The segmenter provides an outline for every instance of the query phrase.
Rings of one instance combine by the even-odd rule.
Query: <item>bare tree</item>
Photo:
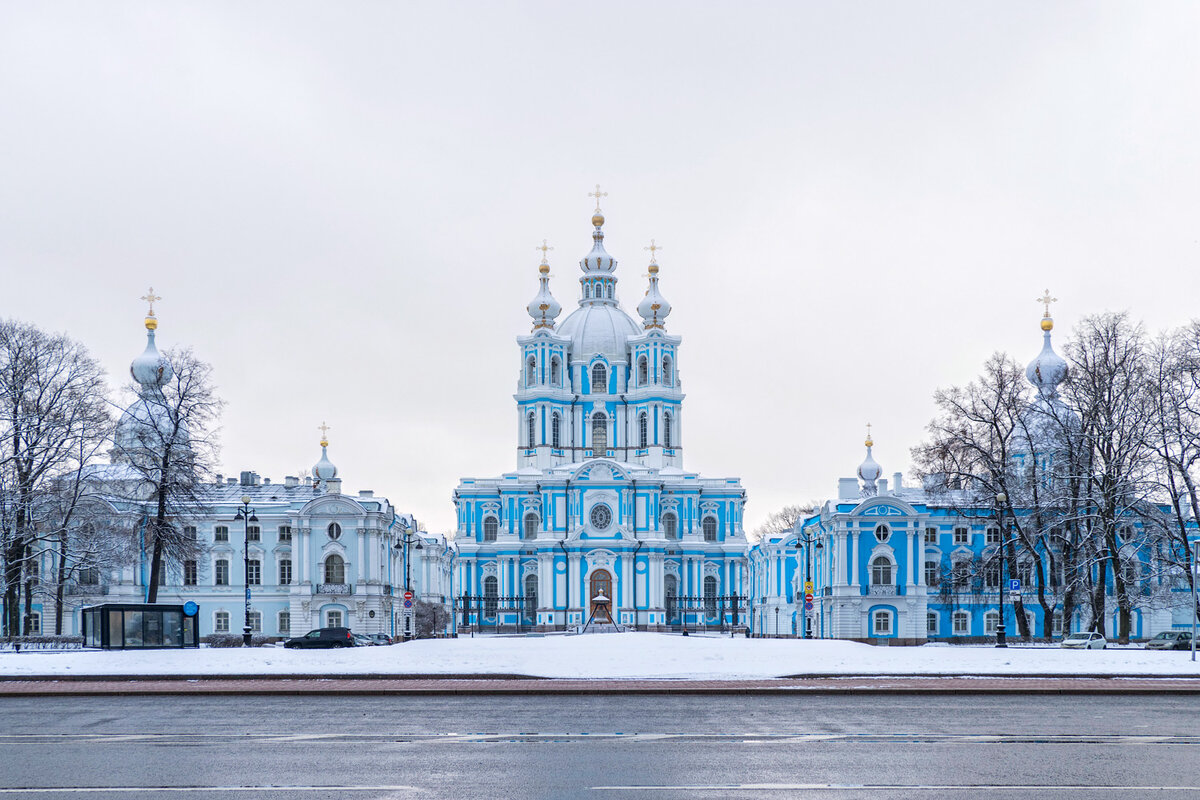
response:
[[[189,348],[174,349],[159,357],[151,328],[147,350],[132,365],[136,398],[119,421],[113,447],[113,462],[128,465],[129,477],[125,484],[127,499],[143,507],[147,542],[152,554],[147,602],[155,603],[164,564],[179,565],[196,552],[197,542],[188,536],[182,522],[205,513],[203,485],[211,474],[217,450],[216,426],[223,403],[214,393],[210,365],[196,357]]]
[[[764,522],[755,529],[752,536],[756,542],[791,531],[796,524],[815,511],[816,504],[812,503],[804,504],[791,504],[771,513]]]
[[[3,529],[4,632],[9,636],[29,631],[32,610],[33,560],[38,552],[39,519],[40,499],[64,474],[77,476],[95,455],[111,431],[111,419],[104,399],[106,390],[103,371],[82,345],[63,335],[46,333],[31,324],[0,320],[0,459],[0,483]],[[23,622],[18,598],[22,593],[24,602]]]

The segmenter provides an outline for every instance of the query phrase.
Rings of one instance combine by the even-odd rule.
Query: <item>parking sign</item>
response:
[[[1021,592],[1021,581],[1018,579],[1010,579],[1008,585],[1009,591],[1015,593]]]

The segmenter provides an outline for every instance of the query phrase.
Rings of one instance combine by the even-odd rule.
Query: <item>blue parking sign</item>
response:
[[[1008,588],[1010,592],[1021,592],[1021,581],[1018,579],[1010,579]]]

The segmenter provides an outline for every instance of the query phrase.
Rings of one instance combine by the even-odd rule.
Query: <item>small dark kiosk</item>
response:
[[[199,639],[196,613],[187,614],[193,609],[183,605],[147,604],[104,604],[85,608],[82,612],[84,646],[106,649],[132,649],[199,648]]]

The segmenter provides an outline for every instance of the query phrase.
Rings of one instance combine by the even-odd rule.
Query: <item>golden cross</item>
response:
[[[148,316],[152,317],[155,316],[153,306],[154,302],[163,299],[161,296],[156,296],[152,287],[150,287],[148,294],[139,299],[149,302],[149,309]]]
[[[1057,302],[1058,299],[1051,296],[1049,290],[1046,288],[1044,296],[1036,299],[1036,301],[1045,304],[1044,318],[1050,318],[1050,311],[1049,307],[1051,302]]]
[[[544,238],[542,245],[538,247],[535,247],[535,250],[540,250],[543,254],[542,263],[546,263],[547,259],[546,251],[554,250],[554,247],[548,246],[547,242]]]
[[[322,443],[327,442],[327,432],[329,428],[323,420],[322,425],[318,427],[322,432]]]
[[[588,194],[589,197],[596,197],[596,212],[600,212],[600,199],[603,197],[607,197],[608,193],[606,192],[601,192],[601,188],[598,183],[594,192]]]
[[[871,427],[872,427],[871,423],[867,423],[867,438],[871,440]]]
[[[644,248],[644,250],[650,251],[652,255],[651,261],[656,263],[656,252],[665,248],[657,245],[653,238],[650,246]]]

